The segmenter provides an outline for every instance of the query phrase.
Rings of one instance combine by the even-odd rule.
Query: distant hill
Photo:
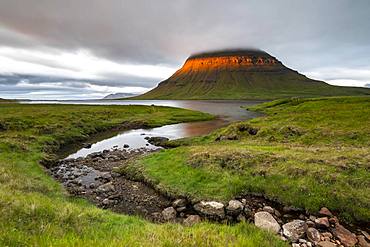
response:
[[[370,88],[370,83],[366,84],[365,83],[365,87]]]
[[[117,99],[124,98],[133,97],[137,95],[138,94],[128,93],[113,93],[115,94],[110,94],[104,97],[103,99]]]
[[[322,81],[313,80],[285,66],[276,58],[261,50],[243,49],[245,50],[226,50],[202,53],[190,56],[185,62],[183,66],[169,78],[159,83],[157,87],[150,91],[132,99],[271,99],[296,96],[305,97],[345,95],[370,95],[370,89],[364,88],[332,86]]]

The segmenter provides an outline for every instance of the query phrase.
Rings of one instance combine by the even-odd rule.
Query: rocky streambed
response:
[[[116,172],[118,167],[131,160],[157,150],[143,148],[134,150],[116,148],[115,149],[89,154],[86,158],[69,159],[61,160],[49,170],[52,176],[63,184],[71,195],[85,198],[102,208],[111,210],[115,212],[133,215],[139,215],[154,222],[177,222],[189,226],[205,220],[231,224],[247,221],[253,223],[258,227],[279,234],[283,240],[288,241],[295,247],[302,247],[319,246],[323,247],[348,246],[370,247],[370,241],[369,228],[361,229],[353,226],[349,227],[344,227],[328,208],[323,208],[315,214],[311,214],[303,209],[285,206],[265,198],[261,195],[246,195],[235,198],[226,203],[214,201],[192,201],[185,198],[171,198],[157,190],[149,184],[139,181],[135,181]]]

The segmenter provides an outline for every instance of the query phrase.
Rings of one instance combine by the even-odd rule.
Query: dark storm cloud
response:
[[[193,53],[210,50],[234,47],[254,47],[263,49],[275,56],[292,68],[324,80],[334,80],[348,79],[349,73],[342,72],[328,75],[328,71],[321,68],[332,68],[336,71],[350,71],[359,67],[362,72],[369,70],[370,46],[370,0],[316,0],[308,1],[286,0],[275,1],[241,0],[226,1],[216,0],[138,0],[132,1],[120,0],[2,0],[0,4],[0,46],[20,48],[54,54],[61,52],[74,52],[80,49],[89,50],[94,56],[118,63],[143,64],[167,64],[174,68],[182,64],[186,57]],[[134,78],[107,70],[100,85],[115,86],[130,85],[148,87],[153,87],[161,80],[157,78]],[[73,66],[55,61],[48,57],[32,57],[15,53],[10,56],[14,59],[50,67],[73,70]],[[370,79],[365,72],[365,77],[351,79],[365,83]]]

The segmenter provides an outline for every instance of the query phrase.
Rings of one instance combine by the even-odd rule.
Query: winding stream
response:
[[[191,100],[137,100],[133,101],[127,100],[95,100],[90,101],[30,101],[21,103],[42,104],[77,104],[100,105],[148,105],[167,106],[183,108],[210,113],[219,117],[210,121],[195,122],[174,124],[150,129],[137,129],[124,131],[108,138],[102,137],[97,140],[88,148],[83,148],[70,154],[67,158],[74,158],[85,157],[89,154],[106,150],[110,150],[116,148],[121,148],[126,144],[130,149],[146,148],[153,149],[159,148],[148,143],[145,138],[159,136],[171,139],[205,135],[216,129],[224,126],[232,122],[250,119],[259,116],[259,113],[248,111],[240,107],[243,106],[248,106],[260,103],[260,101],[238,101],[216,100],[199,101]]]

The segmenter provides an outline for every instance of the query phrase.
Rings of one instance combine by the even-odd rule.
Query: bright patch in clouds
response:
[[[79,50],[74,53],[62,52],[45,53],[38,51],[29,50],[6,47],[2,47],[0,50],[0,73],[38,74],[39,75],[59,76],[75,78],[96,79],[108,79],[103,76],[106,74],[128,75],[140,77],[163,79],[170,75],[174,72],[174,68],[162,65],[143,65],[121,64],[97,57],[86,50]]]
[[[367,82],[370,82],[370,67],[351,68],[335,67],[328,67],[324,68],[318,68],[314,70],[303,73],[313,79],[322,80],[332,85],[347,86],[363,87]]]
[[[46,81],[38,82],[22,79],[12,84],[6,85],[4,77],[0,82],[0,97],[9,98],[52,99],[75,99],[100,98],[112,93],[143,93],[159,82],[172,74],[176,70],[167,66],[161,65],[122,64],[97,57],[87,50],[79,50],[74,53],[49,50],[45,52],[7,47],[0,47],[0,74],[7,75],[21,74],[26,75],[44,76],[64,79],[61,81]]]

